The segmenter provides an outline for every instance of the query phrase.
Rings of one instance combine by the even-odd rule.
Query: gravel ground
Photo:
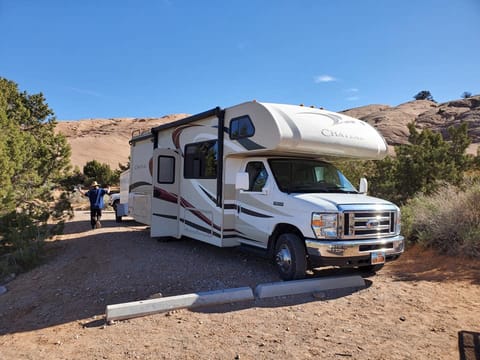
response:
[[[130,221],[115,224],[113,213],[105,213],[102,229],[90,230],[88,212],[78,211],[67,225],[65,234],[47,244],[47,257],[44,264],[3,285],[8,291],[0,296],[0,359],[7,359],[309,359],[480,359],[480,263],[440,256],[432,252],[410,249],[397,261],[386,265],[381,272],[366,279],[367,289],[340,293],[324,298],[305,295],[252,301],[192,310],[177,310],[105,325],[105,305],[146,299],[160,293],[165,296],[246,286],[254,287],[260,283],[279,281],[273,266],[267,260],[233,249],[219,248],[191,240],[160,242],[150,237],[146,227]],[[318,277],[352,272],[331,270],[315,270],[311,276]]]

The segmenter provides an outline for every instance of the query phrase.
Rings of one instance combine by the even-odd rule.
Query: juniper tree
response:
[[[117,184],[119,180],[119,173],[112,170],[110,166],[105,163],[101,163],[96,160],[92,160],[87,162],[83,168],[83,172],[86,178],[85,181],[87,185],[94,181],[96,181],[103,186]]]
[[[426,100],[435,101],[433,98],[433,97],[430,92],[431,91],[425,90],[423,90],[419,92],[414,96],[415,101],[416,100]]]
[[[456,127],[448,128],[449,140],[444,139],[440,133],[436,133],[428,129],[418,132],[413,123],[408,125],[410,133],[409,144],[401,145],[395,147],[396,156],[387,158],[375,163],[376,169],[372,178],[372,192],[378,196],[390,199],[398,203],[403,203],[417,194],[422,193],[428,195],[437,190],[442,183],[447,183],[455,185],[460,185],[463,179],[464,173],[473,166],[473,158],[465,153],[471,141],[468,136],[466,123]]]
[[[69,211],[69,204],[64,195],[53,198],[53,192],[66,169],[69,167],[71,150],[64,136],[54,132],[56,122],[53,111],[49,108],[42,93],[30,95],[25,92],[20,92],[16,83],[0,76],[0,245],[0,272],[5,269],[5,263],[15,264],[19,267],[25,267],[37,258],[37,252],[43,239],[51,234],[59,231],[59,226],[47,226],[47,221],[62,219],[65,210]]]

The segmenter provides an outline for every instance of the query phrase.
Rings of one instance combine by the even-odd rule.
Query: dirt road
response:
[[[151,239],[146,228],[131,221],[115,224],[113,213],[106,213],[102,229],[90,230],[87,212],[77,212],[75,218],[66,226],[66,234],[48,243],[48,256],[44,264],[6,284],[8,292],[0,297],[0,359],[9,359],[350,359],[460,359],[480,359],[480,263],[454,259],[412,249],[398,261],[387,265],[381,272],[368,278],[366,289],[323,300],[306,295],[240,303],[194,310],[180,310],[105,325],[104,314],[106,305],[144,299],[158,293],[168,296],[195,292],[247,286],[279,280],[272,265],[263,259],[231,249],[222,249],[189,240],[162,242]],[[314,276],[325,276],[333,271],[315,271]]]

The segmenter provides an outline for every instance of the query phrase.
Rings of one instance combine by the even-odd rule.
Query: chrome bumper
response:
[[[378,239],[349,240],[345,241],[341,240],[333,240],[326,241],[307,239],[305,241],[308,254],[312,256],[326,258],[345,258],[367,256],[372,252],[379,251],[384,251],[386,256],[399,255],[404,252],[404,237],[399,235],[394,237]]]

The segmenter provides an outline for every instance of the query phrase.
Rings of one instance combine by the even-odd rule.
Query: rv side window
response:
[[[251,120],[249,116],[245,115],[240,117],[234,118],[230,121],[229,134],[232,140],[251,137],[255,134],[255,129]]]
[[[257,192],[261,192],[266,183],[268,178],[268,174],[263,163],[260,161],[253,162],[249,162],[246,167],[246,171],[249,175],[249,187],[248,191]]]
[[[212,179],[216,178],[217,174],[218,144],[216,139],[193,144],[186,144],[185,149],[184,178],[194,178],[199,179],[203,178]]]
[[[158,166],[157,183],[163,183],[172,184],[175,180],[174,176],[175,172],[175,161],[174,157],[166,156],[158,156]]]

